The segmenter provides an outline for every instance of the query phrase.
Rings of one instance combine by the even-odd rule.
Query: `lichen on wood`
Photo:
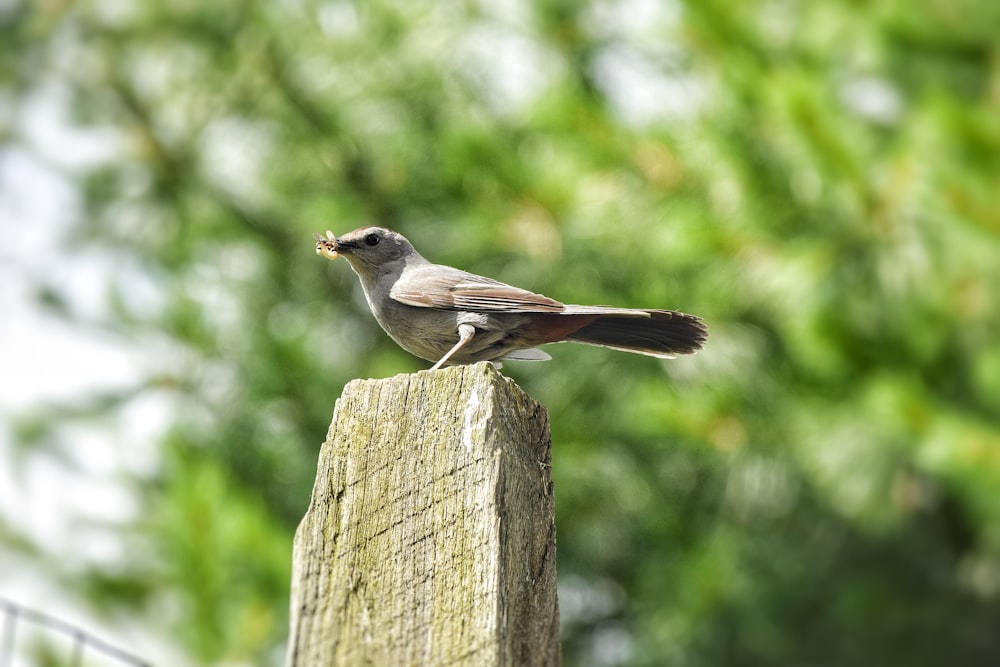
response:
[[[559,661],[553,494],[550,472],[551,452],[547,412],[510,380],[485,363],[375,380],[354,380],[345,387],[321,452],[311,503],[295,537],[288,667],[343,665],[556,665]]]

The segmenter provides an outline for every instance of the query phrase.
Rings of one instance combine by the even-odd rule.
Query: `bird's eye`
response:
[[[365,241],[366,245],[370,246],[374,246],[378,244],[380,240],[380,236],[374,233],[370,233],[365,237]]]

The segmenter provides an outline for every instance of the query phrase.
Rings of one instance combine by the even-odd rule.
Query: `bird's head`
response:
[[[410,242],[400,234],[388,229],[374,226],[366,226],[347,233],[338,238],[328,230],[325,237],[315,233],[316,253],[333,261],[342,255],[358,273],[368,273],[382,266],[411,257],[419,257]]]

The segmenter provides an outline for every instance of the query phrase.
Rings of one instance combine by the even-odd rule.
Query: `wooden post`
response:
[[[346,385],[321,452],[310,506],[297,531],[294,544],[290,636],[286,667],[329,667],[333,665],[456,665],[495,666],[558,665],[560,658],[556,585],[554,504],[550,472],[551,447],[546,410],[486,362],[378,380],[355,380]]]

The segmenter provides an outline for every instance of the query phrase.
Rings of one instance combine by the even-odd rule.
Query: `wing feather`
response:
[[[406,277],[398,281],[390,291],[391,298],[407,305],[448,310],[467,310],[515,313],[540,312],[563,312],[565,305],[546,296],[518,288],[481,276],[438,265],[429,265],[406,272]]]

